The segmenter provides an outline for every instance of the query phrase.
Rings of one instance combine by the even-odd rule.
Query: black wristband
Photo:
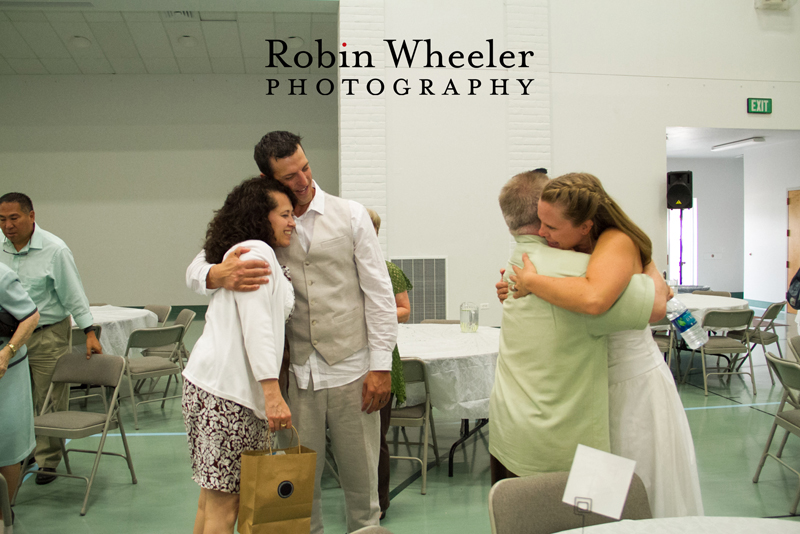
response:
[[[96,330],[95,326],[93,325],[91,325],[83,330],[84,334],[87,334],[91,332],[95,332]]]

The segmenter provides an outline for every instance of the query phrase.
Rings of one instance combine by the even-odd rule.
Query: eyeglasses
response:
[[[3,249],[3,252],[15,256],[26,256],[29,252],[28,250],[21,252],[12,252],[5,249]]]

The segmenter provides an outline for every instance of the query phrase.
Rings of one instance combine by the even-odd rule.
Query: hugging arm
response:
[[[219,288],[223,288],[233,291],[256,291],[262,284],[266,284],[271,271],[267,263],[259,260],[240,260],[241,256],[251,250],[246,247],[240,247],[226,257],[221,264],[210,264],[206,261],[205,252],[201,250],[186,270],[186,283],[188,288],[197,293],[207,296],[212,291]]]
[[[633,275],[641,272],[638,249],[630,238],[619,230],[609,229],[602,233],[590,258],[585,277],[555,278],[538,274],[527,256],[523,256],[524,268],[514,267],[515,274],[509,278],[516,284],[517,291],[514,298],[520,298],[531,293],[554,305],[574,312],[595,315],[603,314],[614,304],[630,281]]]
[[[655,288],[655,296],[654,303],[650,319],[650,323],[656,322],[664,318],[666,314],[666,304],[673,296],[672,291],[666,283],[653,260],[644,268],[644,274],[648,275],[653,280]]]

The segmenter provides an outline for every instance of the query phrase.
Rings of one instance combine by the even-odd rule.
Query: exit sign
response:
[[[756,98],[748,98],[747,103],[747,113],[766,114],[772,114],[772,99]]]

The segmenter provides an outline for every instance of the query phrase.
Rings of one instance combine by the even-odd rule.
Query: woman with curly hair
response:
[[[238,248],[243,260],[253,259],[267,262],[272,272],[269,282],[250,292],[235,292],[220,288],[211,296],[203,333],[196,343],[184,374],[183,410],[192,460],[193,478],[201,488],[193,534],[232,532],[238,515],[241,455],[244,450],[264,450],[270,445],[272,431],[292,427],[291,413],[279,390],[278,377],[284,350],[285,324],[294,306],[294,295],[288,273],[280,267],[273,248],[289,246],[295,224],[292,213],[297,200],[291,190],[276,180],[261,176],[249,179],[234,188],[208,226],[204,249],[208,262],[219,263]]]

